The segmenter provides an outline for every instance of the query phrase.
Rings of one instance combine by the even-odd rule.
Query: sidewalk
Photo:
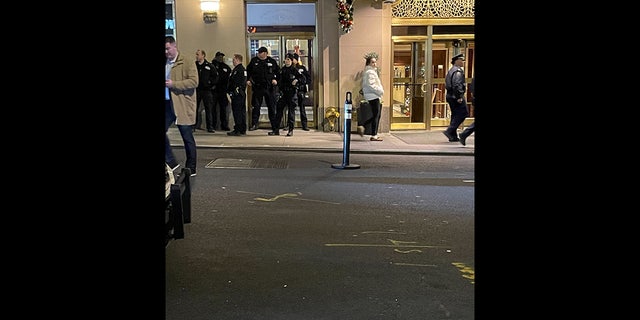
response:
[[[336,132],[324,132],[313,129],[304,132],[301,128],[296,128],[292,137],[286,137],[287,130],[281,130],[279,136],[268,136],[269,129],[260,129],[253,131],[248,131],[246,136],[228,136],[226,131],[218,131],[211,133],[198,129],[194,134],[197,148],[244,148],[260,150],[307,151],[324,152],[344,152],[345,143],[342,133]],[[457,142],[449,142],[442,132],[444,128],[439,127],[431,130],[417,130],[395,131],[379,134],[383,141],[370,141],[368,135],[361,137],[356,133],[351,134],[349,140],[349,153],[357,153],[412,154],[437,155],[457,155],[474,156],[474,133],[466,139],[466,147]],[[182,147],[183,143],[178,128],[170,127],[168,134],[172,146]]]

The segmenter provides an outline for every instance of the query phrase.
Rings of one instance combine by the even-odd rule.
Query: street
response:
[[[474,319],[474,156],[451,156],[351,154],[348,163],[361,165],[359,169],[335,169],[331,165],[343,163],[343,153],[198,148],[198,175],[192,178],[192,222],[185,225],[185,239],[171,240],[166,249],[166,320],[236,319]],[[176,157],[183,158],[183,150],[176,148]]]

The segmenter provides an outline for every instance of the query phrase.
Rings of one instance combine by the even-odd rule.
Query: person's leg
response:
[[[292,135],[293,129],[294,131],[295,121],[295,111],[297,107],[296,94],[293,94],[289,97],[287,97],[287,127],[290,134],[288,135]]]
[[[459,141],[458,135],[457,133],[457,129],[464,119],[460,120],[460,111],[459,104],[456,99],[450,98],[445,98],[448,104],[451,112],[450,123],[448,127],[442,133],[448,138],[449,142]]]
[[[371,135],[374,137],[378,136],[377,135],[378,127],[380,118],[381,108],[380,99],[376,99],[372,100],[368,100],[371,107],[372,112],[371,127]]]
[[[297,104],[299,107],[300,111],[300,115],[301,125],[303,130],[308,131],[308,119],[306,114],[306,110],[304,105],[305,93],[303,92],[299,92],[297,96],[298,99]]]
[[[275,87],[270,87],[265,90],[265,102],[267,107],[269,118],[271,124],[272,130],[278,129],[280,128],[280,124],[282,120],[282,114],[279,119],[280,120],[275,119],[278,117],[276,115],[278,111],[277,106],[275,95]]]
[[[247,124],[246,97],[244,96],[240,96],[238,102],[238,107],[239,117],[236,119],[234,114],[234,121],[239,124],[239,131],[244,134],[246,133],[247,129]]]
[[[173,153],[167,133],[169,128],[175,121],[176,117],[170,100],[166,100],[165,107],[165,161],[172,169],[176,169],[179,165],[178,160],[177,162]]]
[[[193,126],[193,130],[198,129],[202,130],[202,112],[204,107],[203,96],[202,90],[197,89],[196,92],[197,107],[196,116],[196,121],[194,125]]]
[[[273,121],[271,121],[271,125],[272,131],[267,134],[270,135],[279,135],[279,130],[280,126],[279,125],[282,120],[286,103],[285,104],[286,99],[284,97],[280,99],[279,99],[277,103],[276,109],[276,114],[274,117]]]
[[[205,90],[205,93],[203,97],[204,101],[205,108],[206,124],[206,128],[208,132],[214,132],[217,124],[217,114],[215,108],[215,99],[214,94],[212,90]]]
[[[452,104],[455,106],[451,110],[452,112],[450,124],[448,128],[448,133],[454,136],[456,141],[458,136],[457,134],[457,130],[462,123],[463,123],[466,118],[468,114],[466,102],[458,103],[457,101],[453,100],[456,103]]]
[[[251,107],[251,121],[249,131],[256,130],[258,126],[260,114],[260,110],[264,95],[264,89],[260,88],[254,86],[252,90]]]
[[[197,159],[196,142],[190,125],[177,125],[178,128],[181,134],[185,149],[186,158],[185,162],[185,166],[191,170],[193,176],[196,171]]]
[[[475,130],[475,121],[470,125],[462,132],[461,132],[459,136],[459,140],[462,145],[466,145],[466,138],[472,134]]]
[[[217,92],[216,94],[216,98],[218,107],[220,123],[220,129],[224,131],[228,131],[230,130],[229,126],[228,109],[228,101],[226,95],[226,93],[222,92]]]

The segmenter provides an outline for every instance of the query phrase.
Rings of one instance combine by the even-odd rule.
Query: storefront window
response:
[[[165,32],[165,36],[174,36],[175,38],[175,33],[174,4],[174,0],[165,0],[165,27],[166,31]]]

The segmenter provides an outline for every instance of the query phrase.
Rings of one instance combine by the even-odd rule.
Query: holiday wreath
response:
[[[348,33],[352,30],[353,26],[353,0],[336,0],[336,6],[338,9],[338,19],[340,28],[344,33]]]

